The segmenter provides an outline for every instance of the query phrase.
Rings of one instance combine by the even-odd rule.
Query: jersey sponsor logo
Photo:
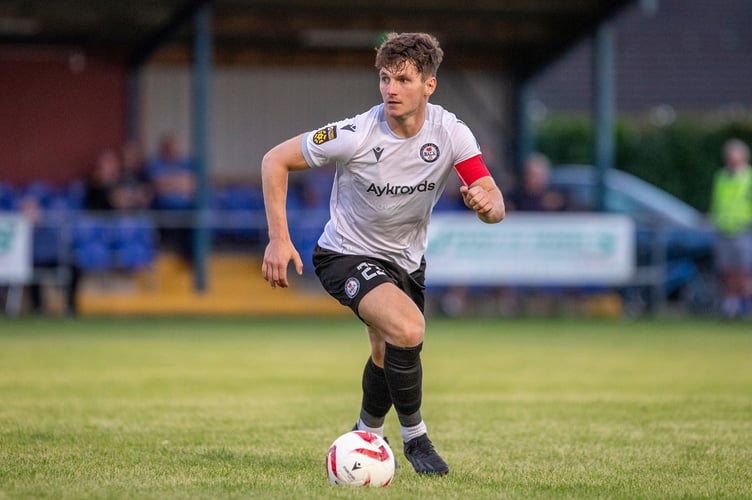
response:
[[[360,283],[357,278],[351,277],[345,282],[344,290],[347,296],[351,299],[355,297],[358,293],[360,289]]]
[[[356,125],[354,124],[348,124],[340,128],[343,130],[346,130],[351,132],[355,132],[356,130]]]
[[[436,189],[436,183],[432,182],[424,181],[422,183],[413,186],[401,185],[393,185],[388,183],[384,186],[379,186],[372,182],[366,191],[373,193],[378,197],[385,195],[395,196],[404,195],[414,195],[416,192],[421,193],[432,191]]]
[[[384,150],[385,149],[379,146],[378,146],[374,148],[373,147],[372,152],[373,152],[377,162],[379,161],[382,154]]]
[[[440,151],[437,145],[430,143],[426,143],[421,147],[420,152],[420,157],[425,161],[429,163],[435,162],[440,156]]]
[[[317,145],[323,144],[331,140],[336,139],[337,135],[337,129],[336,125],[331,125],[321,129],[317,131],[313,134],[313,143]]]

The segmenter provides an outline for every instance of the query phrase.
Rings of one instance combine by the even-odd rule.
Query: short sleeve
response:
[[[349,160],[354,154],[357,148],[358,142],[353,119],[328,124],[319,129],[304,134],[302,145],[303,156],[310,167],[319,167],[330,164]]]
[[[477,141],[468,126],[460,120],[456,120],[451,135],[453,144],[454,156],[454,166],[473,157],[480,155],[481,151]]]

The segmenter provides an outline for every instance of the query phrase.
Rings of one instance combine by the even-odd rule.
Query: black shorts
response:
[[[322,248],[317,245],[313,253],[313,263],[317,274],[325,290],[342,304],[352,309],[359,318],[358,309],[361,300],[372,290],[383,283],[392,283],[402,290],[415,304],[423,313],[425,302],[425,259],[422,260],[420,268],[413,273],[409,273],[402,268],[390,262],[373,257],[342,254]]]

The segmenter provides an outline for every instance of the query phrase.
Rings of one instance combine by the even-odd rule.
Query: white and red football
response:
[[[329,481],[335,485],[385,487],[391,483],[395,470],[395,459],[391,449],[384,439],[373,433],[362,431],[353,431],[342,435],[332,444],[327,454],[326,464]]]

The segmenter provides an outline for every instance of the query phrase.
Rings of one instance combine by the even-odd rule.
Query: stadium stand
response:
[[[327,296],[312,291],[305,278],[293,278],[296,282],[295,286],[288,289],[279,289],[273,294],[269,293],[268,284],[262,279],[260,271],[261,266],[259,258],[248,254],[230,253],[214,253],[209,260],[209,280],[207,291],[203,293],[196,292],[192,285],[193,276],[190,267],[175,254],[163,253],[157,256],[153,268],[147,273],[136,273],[134,281],[125,286],[102,285],[95,280],[82,287],[78,301],[80,313],[84,315],[168,315],[183,314],[216,315],[297,315],[314,314],[328,316],[346,315],[348,311]]]
[[[288,199],[291,235],[305,259],[305,274],[296,291],[287,291],[284,300],[266,293],[266,284],[260,276],[257,254],[264,242],[264,205],[260,187],[250,184],[236,183],[211,187],[210,221],[213,244],[219,249],[210,259],[211,279],[209,291],[203,294],[194,292],[190,264],[170,253],[161,251],[157,228],[160,211],[122,211],[102,212],[85,210],[85,182],[74,180],[60,187],[38,179],[21,186],[0,182],[0,211],[19,213],[22,199],[35,199],[42,214],[36,224],[33,238],[35,271],[34,287],[46,282],[65,289],[73,272],[83,278],[72,307],[82,314],[168,314],[189,312],[211,314],[278,314],[314,312],[326,314],[341,314],[340,308],[326,297],[310,293],[313,269],[310,256],[325,223],[331,185],[325,185],[314,179],[311,183],[293,186]]]

